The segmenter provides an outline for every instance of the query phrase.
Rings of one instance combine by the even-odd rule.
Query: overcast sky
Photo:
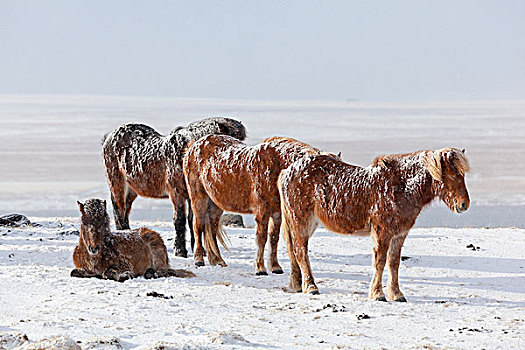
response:
[[[42,1],[0,0],[0,94],[35,93],[137,95],[255,99],[305,99],[399,101],[498,99],[525,99],[525,1],[420,1],[130,1]]]

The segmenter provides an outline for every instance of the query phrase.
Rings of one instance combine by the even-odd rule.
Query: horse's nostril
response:
[[[467,203],[465,202],[463,202],[461,207],[463,211],[464,210],[467,210]]]

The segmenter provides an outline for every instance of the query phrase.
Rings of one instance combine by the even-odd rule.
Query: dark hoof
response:
[[[174,251],[175,249],[175,256],[180,257],[187,258],[188,254],[187,250],[185,249],[183,250],[175,248]]]
[[[196,267],[201,267],[205,266],[205,263],[201,261],[196,261],[195,264]]]
[[[73,269],[70,274],[70,277],[80,277],[78,278],[84,277],[84,275],[81,270],[77,269]]]
[[[256,274],[258,276],[264,276],[268,275],[267,271],[261,270],[262,271],[257,271]]]
[[[272,273],[275,274],[282,274],[285,272],[281,269],[275,269],[277,270],[272,270]]]
[[[385,296],[383,296],[375,298],[376,302],[377,301],[387,302],[387,300]]]
[[[318,295],[320,294],[319,290],[312,290],[307,293],[313,295]]]
[[[395,300],[397,302],[407,302],[406,298],[403,296]]]
[[[155,272],[152,268],[148,268],[144,274],[144,278],[147,279],[151,279],[156,277],[156,273]]]

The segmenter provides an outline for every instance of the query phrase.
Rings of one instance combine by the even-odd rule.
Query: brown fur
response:
[[[319,293],[314,280],[308,256],[308,242],[320,220],[327,229],[338,233],[354,235],[371,234],[373,241],[373,261],[375,273],[371,283],[369,297],[378,300],[386,300],[382,288],[382,275],[386,263],[389,270],[388,295],[391,300],[406,301],[399,288],[398,273],[402,245],[421,210],[435,198],[440,198],[453,211],[460,213],[468,209],[470,202],[463,175],[471,169],[463,152],[452,147],[435,151],[421,151],[408,154],[381,156],[375,159],[370,167],[361,168],[324,155],[306,157],[293,164],[281,173],[278,185],[280,191],[283,220],[283,235],[286,240],[292,268],[290,279],[290,289],[312,293]]]
[[[73,261],[76,268],[70,274],[74,277],[95,277],[111,279],[121,281],[139,276],[152,277],[165,277],[169,276],[192,277],[193,273],[182,270],[174,270],[170,268],[166,248],[160,235],[156,232],[143,227],[139,229],[124,231],[115,234],[110,231],[109,220],[106,210],[106,202],[98,199],[89,199],[84,204],[77,202],[81,213],[81,221],[79,242],[73,253]]]
[[[308,155],[319,154],[319,150],[299,141],[290,138],[276,137],[267,139],[260,144],[251,147],[231,137],[219,135],[211,135],[195,142],[186,154],[183,161],[186,183],[194,214],[194,229],[196,241],[195,262],[199,266],[204,264],[201,236],[205,231],[205,238],[210,264],[226,265],[220,254],[216,238],[222,241],[226,239],[224,232],[220,230],[219,220],[223,211],[254,214],[256,223],[256,241],[258,248],[255,264],[256,274],[267,274],[264,262],[264,249],[269,235],[270,241],[269,267],[273,273],[282,273],[282,269],[277,260],[277,248],[281,221],[279,193],[277,187],[277,180],[280,172],[296,160]]]

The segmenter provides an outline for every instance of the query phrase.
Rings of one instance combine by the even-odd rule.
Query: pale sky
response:
[[[260,1],[75,1],[10,1],[0,0],[0,94],[94,94],[255,99],[300,99],[380,101],[502,100],[525,99],[525,1]]]

